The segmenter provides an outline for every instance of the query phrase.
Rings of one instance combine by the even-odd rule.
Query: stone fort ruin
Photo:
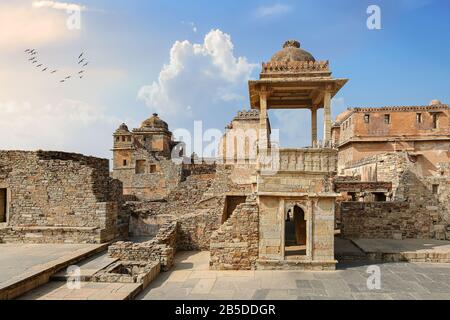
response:
[[[331,100],[349,80],[333,77],[328,61],[317,61],[295,41],[287,41],[281,50],[263,65],[259,79],[249,81],[250,108],[238,113],[227,127],[220,144],[220,156],[212,162],[185,155],[184,161],[174,161],[174,155],[183,156],[183,149],[173,138],[167,123],[156,114],[144,121],[140,127],[131,130],[123,123],[113,134],[113,166],[110,174],[108,160],[58,152],[43,152],[0,151],[0,242],[51,243],[95,243],[110,242],[109,254],[124,261],[159,262],[163,271],[171,268],[177,250],[206,250],[210,252],[210,268],[218,270],[282,269],[333,270],[337,262],[335,255],[335,232],[346,238],[393,239],[419,238],[426,239],[449,239],[450,145],[449,106],[435,100],[428,106],[387,107],[381,108],[351,108],[332,121]],[[312,129],[310,146],[303,148],[282,149],[271,137],[271,127],[268,112],[272,109],[310,109]],[[317,111],[323,108],[324,124],[317,124]],[[318,140],[318,127],[323,131],[323,141]]]

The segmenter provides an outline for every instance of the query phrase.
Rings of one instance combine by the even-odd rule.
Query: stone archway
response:
[[[296,244],[301,246],[305,246],[307,242],[307,232],[305,214],[303,210],[303,209],[296,205],[293,209],[293,217],[295,228]]]
[[[305,213],[303,209],[299,205],[295,205],[286,211],[285,218],[285,228],[284,232],[285,240],[285,256],[303,256],[307,255],[307,223]]]

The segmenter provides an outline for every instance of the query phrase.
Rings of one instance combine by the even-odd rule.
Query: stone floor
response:
[[[357,246],[365,252],[399,253],[400,252],[441,252],[450,253],[450,241],[433,240],[411,239],[398,240],[380,239],[359,239],[357,240],[352,240]]]
[[[381,263],[377,264],[381,272],[381,290],[370,290],[366,284],[370,274],[367,273],[368,267],[375,264],[371,262],[351,262],[338,265],[338,270],[333,272],[275,271],[212,271],[208,270],[209,252],[184,252],[177,254],[175,267],[172,271],[160,274],[137,298],[142,299],[170,299],[179,300],[202,299],[237,299],[253,299],[257,300],[272,299],[277,300],[298,299],[302,300],[317,299],[381,299],[385,300],[398,299],[420,300],[425,299],[441,299],[450,300],[450,264]]]
[[[12,281],[10,279],[19,278],[25,274],[31,274],[34,270],[39,271],[47,266],[50,266],[55,263],[60,263],[67,259],[73,258],[78,253],[81,255],[95,248],[99,247],[99,245],[82,244],[0,244],[0,286],[4,283]]]
[[[139,284],[107,283],[80,282],[80,288],[72,288],[68,286],[66,281],[53,281],[42,286],[20,297],[19,300],[124,300],[129,299],[133,292],[139,289]]]

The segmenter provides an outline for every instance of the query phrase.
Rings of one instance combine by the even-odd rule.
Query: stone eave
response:
[[[318,77],[316,78],[271,78],[249,81],[249,88],[250,104],[252,109],[259,109],[260,97],[260,92],[262,89],[271,92],[268,99],[268,109],[289,109],[316,108],[318,109],[323,107],[323,93],[328,87],[331,92],[331,97],[334,97],[337,93],[348,81],[348,79],[335,79],[328,77]]]

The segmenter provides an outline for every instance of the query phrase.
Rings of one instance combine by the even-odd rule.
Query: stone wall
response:
[[[418,220],[420,215],[424,214],[430,217],[432,224],[445,235],[439,238],[446,237],[450,239],[450,234],[445,236],[446,229],[450,223],[449,219],[450,211],[450,189],[449,185],[450,177],[450,167],[449,163],[438,163],[432,172],[424,172],[424,166],[420,164],[421,160],[421,156],[417,156],[411,155],[406,152],[391,153],[382,154],[362,160],[345,170],[346,175],[360,176],[364,182],[364,168],[370,166],[374,167],[374,176],[372,181],[385,181],[392,182],[392,201],[397,202],[405,202],[409,204],[409,211],[408,215],[412,217],[419,212]],[[423,237],[422,232],[416,235],[408,233],[408,237]],[[438,190],[437,194],[434,195],[433,186],[437,186]],[[394,210],[387,203],[386,210]],[[396,203],[391,206],[396,207]],[[380,226],[384,222],[380,222]]]
[[[170,192],[176,188],[182,179],[182,166],[176,164],[171,160],[164,159],[160,157],[149,154],[143,150],[136,150],[132,156],[130,165],[123,167],[116,167],[113,172],[113,177],[123,182],[124,190],[124,195],[133,195],[138,199],[143,201],[150,200],[158,200],[167,197]],[[152,165],[156,167],[156,172],[151,172],[147,169],[142,173],[136,173],[136,160],[145,161],[145,166],[146,168]]]
[[[343,202],[337,205],[340,207],[342,223],[341,233],[344,238],[356,239],[360,238],[375,239],[393,239],[414,238],[429,239],[432,237],[433,215],[434,211],[429,211],[424,207],[416,207],[406,202],[374,202],[370,203],[356,202]]]
[[[120,236],[122,222],[119,210],[122,199],[122,187],[120,182],[109,177],[109,161],[105,159],[94,158],[72,153],[39,151],[35,152],[15,151],[0,151],[0,188],[7,189],[7,222],[0,225],[0,241],[7,242],[52,243],[98,243],[112,240]]]
[[[109,256],[125,261],[155,261],[160,262],[163,271],[168,271],[172,266],[174,262],[174,256],[176,252],[177,230],[177,221],[168,221],[161,226],[156,236],[152,240],[141,243],[125,242],[123,241],[117,242],[108,248],[108,252]]]
[[[259,234],[259,212],[255,197],[249,197],[245,203],[238,205],[229,219],[216,231],[211,235],[210,252],[211,256],[210,267],[216,270],[248,270],[255,269],[256,263],[258,256]]]

